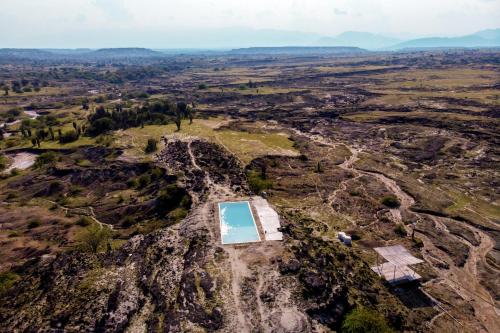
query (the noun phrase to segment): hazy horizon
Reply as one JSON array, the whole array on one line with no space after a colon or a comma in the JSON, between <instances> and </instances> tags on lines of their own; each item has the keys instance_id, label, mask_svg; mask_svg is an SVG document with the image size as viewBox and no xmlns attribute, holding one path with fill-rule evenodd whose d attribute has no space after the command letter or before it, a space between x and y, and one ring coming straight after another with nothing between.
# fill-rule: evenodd
<instances>
[{"instance_id":1,"label":"hazy horizon","mask_svg":"<svg viewBox=\"0 0 500 333\"><path fill-rule=\"evenodd\" d=\"M470 34L481 30L497 28L500 21L500 0L443 0L438 2L429 0L416 1L402 0L371 1L367 0L313 0L273 1L271 6L268 1L237 2L226 0L213 1L209 0L165 1L151 0L75 0L71 1L53 0L37 1L20 0L3 4L0 14L0 28L5 32L0 41L0 48L91 48L114 47L143 47L160 49L179 48L220 48L258 46L268 29L278 33L275 37L277 45L286 45L288 41L307 44L315 38L334 36L347 31L358 31L374 33L401 40L431 36L456 36Z\"/></svg>"}]
</instances>

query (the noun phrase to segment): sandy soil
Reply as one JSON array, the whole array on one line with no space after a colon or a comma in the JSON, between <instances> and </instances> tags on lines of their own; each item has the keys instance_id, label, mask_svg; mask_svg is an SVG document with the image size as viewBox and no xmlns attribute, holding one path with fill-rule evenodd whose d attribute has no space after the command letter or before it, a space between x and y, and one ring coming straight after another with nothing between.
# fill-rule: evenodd
<instances>
[{"instance_id":1,"label":"sandy soil","mask_svg":"<svg viewBox=\"0 0 500 333\"><path fill-rule=\"evenodd\" d=\"M12 159L12 163L4 170L4 173L9 173L14 169L23 170L28 168L32 166L35 162L37 155L23 152L24 153L19 153L12 156L8 156Z\"/></svg>"}]
</instances>

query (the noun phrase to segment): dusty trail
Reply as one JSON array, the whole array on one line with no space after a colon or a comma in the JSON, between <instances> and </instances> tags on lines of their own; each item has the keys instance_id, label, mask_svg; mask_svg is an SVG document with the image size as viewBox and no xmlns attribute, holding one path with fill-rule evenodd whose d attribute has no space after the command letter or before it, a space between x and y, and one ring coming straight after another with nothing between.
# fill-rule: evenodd
<instances>
[{"instance_id":1,"label":"dusty trail","mask_svg":"<svg viewBox=\"0 0 500 333\"><path fill-rule=\"evenodd\" d=\"M191 163L194 168L204 173L204 182L208 191L206 199L199 198L196 194L192 194L193 199L195 199L194 203L196 207L191 217L195 220L202 220L206 228L210 232L211 238L216 243L218 238L214 235L212 221L207 217L212 216L211 209L211 205L219 201L225 200L229 197L234 197L234 194L229 187L214 182L210 176L210 174L201 168L198 163L192 149L192 143L195 138L188 137L181 139L187 143L187 152L190 158ZM241 252L237 249L229 247L224 249L228 255L231 272L231 291L230 296L234 305L234 312L237 331L242 332L252 332L252 326L244 312L244 307L241 303L240 296L242 292L241 287L244 277L249 275L247 265L241 258Z\"/></svg>"},{"instance_id":2,"label":"dusty trail","mask_svg":"<svg viewBox=\"0 0 500 333\"><path fill-rule=\"evenodd\" d=\"M436 248L432 242L423 234L416 232L424 243L424 247L421 251L425 260L433 266L439 277L428 282L426 286L443 281L474 308L476 317L484 328L483 332L500 332L500 310L495 304L490 293L480 283L477 267L478 263L486 261L486 256L494 246L494 241L484 232L470 225L464 225L480 238L480 246L475 246L460 237L454 237L459 241L467 245L471 251L464 267L457 267L451 258L442 251ZM397 182L382 174L357 169L354 165L359 158L360 149L344 144L351 151L351 156L338 167L352 172L358 176L365 175L375 178L386 186L399 200L401 204L399 208L390 210L396 222L402 223L401 211L410 211L415 202L413 198L400 188ZM294 129L293 131L298 135L308 137L311 141L335 148L336 144L325 138L318 135L313 135ZM439 217L428 215L434 221L437 228L449 233L445 225L439 222ZM432 325L439 317L443 316L443 311L430 321ZM441 265L444 261L450 268L446 269ZM418 216L426 215L413 212ZM335 198L337 189L332 197ZM412 231L407 227L407 231Z\"/></svg>"}]
</instances>

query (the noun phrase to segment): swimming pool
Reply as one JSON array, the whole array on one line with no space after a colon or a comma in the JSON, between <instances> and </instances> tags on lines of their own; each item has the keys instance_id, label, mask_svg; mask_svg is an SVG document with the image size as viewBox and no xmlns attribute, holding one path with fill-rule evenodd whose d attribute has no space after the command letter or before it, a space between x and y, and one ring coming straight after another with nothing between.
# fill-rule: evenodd
<instances>
[{"instance_id":1,"label":"swimming pool","mask_svg":"<svg viewBox=\"0 0 500 333\"><path fill-rule=\"evenodd\" d=\"M239 202L227 202L219 203L219 214L221 234L222 244L230 244L254 242L260 241L260 238L250 206L249 201L243 201Z\"/></svg>"}]
</instances>

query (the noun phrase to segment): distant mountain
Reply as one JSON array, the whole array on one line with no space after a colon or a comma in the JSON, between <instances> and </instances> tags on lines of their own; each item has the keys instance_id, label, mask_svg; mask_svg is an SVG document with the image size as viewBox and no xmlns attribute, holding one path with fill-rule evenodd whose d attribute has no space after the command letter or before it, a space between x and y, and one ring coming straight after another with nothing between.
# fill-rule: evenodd
<instances>
[{"instance_id":1,"label":"distant mountain","mask_svg":"<svg viewBox=\"0 0 500 333\"><path fill-rule=\"evenodd\" d=\"M47 51L39 49L19 49L9 48L0 49L0 57L5 58L31 59L37 60L38 59L45 59L51 57L51 53Z\"/></svg>"},{"instance_id":2,"label":"distant mountain","mask_svg":"<svg viewBox=\"0 0 500 333\"><path fill-rule=\"evenodd\" d=\"M317 42L318 45L327 46L351 46L374 50L388 47L396 44L402 41L400 40L380 35L370 33L366 32L362 32L348 31L350 32L345 32L335 37L324 37L320 38Z\"/></svg>"},{"instance_id":3,"label":"distant mountain","mask_svg":"<svg viewBox=\"0 0 500 333\"><path fill-rule=\"evenodd\" d=\"M276 55L281 54L298 55L305 55L338 54L356 54L365 53L369 51L356 47L306 47L296 46L292 47L255 47L234 49L228 52L232 54L245 55L263 54Z\"/></svg>"},{"instance_id":4,"label":"distant mountain","mask_svg":"<svg viewBox=\"0 0 500 333\"><path fill-rule=\"evenodd\" d=\"M0 49L0 59L7 62L9 59L22 60L71 60L76 61L87 60L96 61L105 60L134 59L160 57L166 56L165 54L145 48L107 48L98 50L86 49Z\"/></svg>"},{"instance_id":5,"label":"distant mountain","mask_svg":"<svg viewBox=\"0 0 500 333\"><path fill-rule=\"evenodd\" d=\"M474 36L478 36L484 39L491 40L499 40L500 38L500 29L490 29L486 30L480 31L474 34Z\"/></svg>"},{"instance_id":6,"label":"distant mountain","mask_svg":"<svg viewBox=\"0 0 500 333\"><path fill-rule=\"evenodd\" d=\"M486 30L475 33L475 34L458 37L434 37L415 39L393 45L390 49L402 49L435 48L439 48L482 47L500 47L500 29L496 29L494 30Z\"/></svg>"},{"instance_id":7,"label":"distant mountain","mask_svg":"<svg viewBox=\"0 0 500 333\"><path fill-rule=\"evenodd\" d=\"M145 57L149 57L162 56L162 53L145 48L105 48L103 49L99 49L92 52L88 53L88 56L91 56L107 58L120 58L124 57L126 58Z\"/></svg>"}]
</instances>

